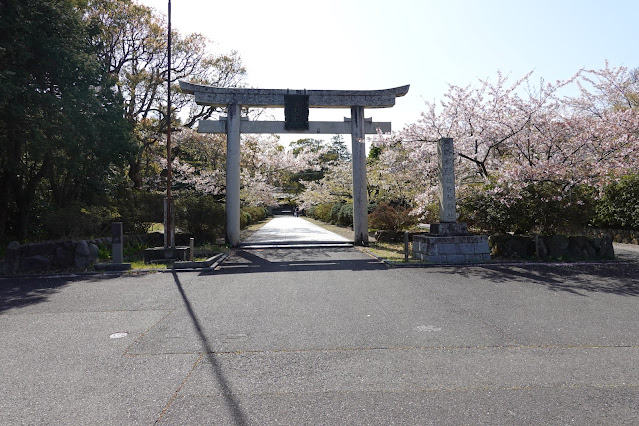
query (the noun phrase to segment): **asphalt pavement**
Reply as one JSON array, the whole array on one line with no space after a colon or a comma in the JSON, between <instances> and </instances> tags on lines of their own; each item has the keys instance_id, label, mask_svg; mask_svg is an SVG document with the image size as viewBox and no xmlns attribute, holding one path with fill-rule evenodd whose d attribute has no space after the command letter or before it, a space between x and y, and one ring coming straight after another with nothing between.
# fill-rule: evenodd
<instances>
[{"instance_id":1,"label":"asphalt pavement","mask_svg":"<svg viewBox=\"0 0 639 426\"><path fill-rule=\"evenodd\" d=\"M354 247L238 248L214 271L0 279L0 424L113 424L324 425L528 424L639 424L639 264L635 262L551 265L491 265L418 269L390 268Z\"/></svg>"}]
</instances>

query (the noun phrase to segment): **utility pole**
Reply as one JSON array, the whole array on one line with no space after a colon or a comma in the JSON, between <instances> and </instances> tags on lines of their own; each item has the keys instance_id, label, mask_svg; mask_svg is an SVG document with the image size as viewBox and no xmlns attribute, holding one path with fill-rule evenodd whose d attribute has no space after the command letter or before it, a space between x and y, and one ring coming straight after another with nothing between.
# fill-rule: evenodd
<instances>
[{"instance_id":1,"label":"utility pole","mask_svg":"<svg viewBox=\"0 0 639 426\"><path fill-rule=\"evenodd\" d=\"M173 225L173 203L171 190L172 180L171 129L171 0L168 0L168 53L167 92L167 194L166 198L164 235L165 249L170 248L175 248Z\"/></svg>"}]
</instances>

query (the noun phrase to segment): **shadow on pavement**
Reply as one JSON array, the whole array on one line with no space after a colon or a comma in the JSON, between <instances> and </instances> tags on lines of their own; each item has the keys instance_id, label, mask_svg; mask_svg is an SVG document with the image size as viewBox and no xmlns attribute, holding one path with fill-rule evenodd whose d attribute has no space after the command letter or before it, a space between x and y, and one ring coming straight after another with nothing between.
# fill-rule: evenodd
<instances>
[{"instance_id":1,"label":"shadow on pavement","mask_svg":"<svg viewBox=\"0 0 639 426\"><path fill-rule=\"evenodd\" d=\"M377 270L384 270L388 268L383 262L362 253L352 248L306 248L302 249L239 250L235 250L213 274L263 273L268 272L301 271L311 271L348 270L354 271Z\"/></svg>"},{"instance_id":2,"label":"shadow on pavement","mask_svg":"<svg viewBox=\"0 0 639 426\"><path fill-rule=\"evenodd\" d=\"M208 360L215 380L217 381L221 388L224 399L232 417L237 425L247 425L248 423L246 416L242 410L238 401L233 393L232 389L222 370L221 366L208 340L185 292L176 272L172 273L176 285L184 304L202 345L202 349Z\"/></svg>"},{"instance_id":3,"label":"shadow on pavement","mask_svg":"<svg viewBox=\"0 0 639 426\"><path fill-rule=\"evenodd\" d=\"M583 292L596 292L627 296L639 296L639 265L630 263L618 263L588 264L580 263L575 264L538 265L530 264L518 266L502 265L455 268L442 271L464 276L470 279L474 278L499 283L515 282L542 285L553 291L570 293L581 296L588 296Z\"/></svg>"},{"instance_id":4,"label":"shadow on pavement","mask_svg":"<svg viewBox=\"0 0 639 426\"><path fill-rule=\"evenodd\" d=\"M95 275L97 276L76 275L72 274L67 276L19 277L4 277L0 278L0 313L13 309L24 307L44 302L70 284L80 281L87 282L103 281L120 278L122 274ZM129 277L134 277L137 275L126 275Z\"/></svg>"}]
</instances>

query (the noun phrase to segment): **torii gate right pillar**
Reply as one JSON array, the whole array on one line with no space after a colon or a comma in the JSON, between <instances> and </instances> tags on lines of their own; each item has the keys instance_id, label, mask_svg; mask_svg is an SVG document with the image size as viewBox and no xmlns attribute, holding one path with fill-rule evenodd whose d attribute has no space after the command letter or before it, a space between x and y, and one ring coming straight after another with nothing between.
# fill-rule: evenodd
<instances>
[{"instance_id":1,"label":"torii gate right pillar","mask_svg":"<svg viewBox=\"0 0 639 426\"><path fill-rule=\"evenodd\" d=\"M360 246L367 246L369 241L368 228L368 208L366 167L364 110L364 106L352 106L351 111L352 160L353 178L353 216L354 244Z\"/></svg>"},{"instance_id":2,"label":"torii gate right pillar","mask_svg":"<svg viewBox=\"0 0 639 426\"><path fill-rule=\"evenodd\" d=\"M228 105L227 132L227 153L226 176L226 241L233 247L238 247L240 240L240 197L241 179L240 156L240 148L241 144L240 139L241 109L239 104L236 103Z\"/></svg>"}]
</instances>

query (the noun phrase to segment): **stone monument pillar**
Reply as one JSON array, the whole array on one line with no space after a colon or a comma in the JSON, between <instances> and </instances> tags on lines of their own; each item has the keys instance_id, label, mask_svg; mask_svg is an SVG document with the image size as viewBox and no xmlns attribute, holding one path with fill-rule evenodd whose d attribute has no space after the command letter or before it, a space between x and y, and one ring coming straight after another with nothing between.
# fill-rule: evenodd
<instances>
[{"instance_id":1,"label":"stone monument pillar","mask_svg":"<svg viewBox=\"0 0 639 426\"><path fill-rule=\"evenodd\" d=\"M439 185L438 189L439 213L439 223L431 224L430 233L441 235L467 235L467 225L464 223L457 223L455 188L454 159L454 147L452 138L443 138L438 141L438 171Z\"/></svg>"},{"instance_id":2,"label":"stone monument pillar","mask_svg":"<svg viewBox=\"0 0 639 426\"><path fill-rule=\"evenodd\" d=\"M113 263L123 263L123 222L112 222L112 259Z\"/></svg>"},{"instance_id":3,"label":"stone monument pillar","mask_svg":"<svg viewBox=\"0 0 639 426\"><path fill-rule=\"evenodd\" d=\"M456 222L455 180L454 171L454 150L452 138L443 138L438 141L438 164L439 168L438 172L439 182L439 217L440 223L449 223Z\"/></svg>"},{"instance_id":4,"label":"stone monument pillar","mask_svg":"<svg viewBox=\"0 0 639 426\"><path fill-rule=\"evenodd\" d=\"M486 236L470 235L467 230L467 224L457 222L456 209L454 163L455 158L454 153L453 138L443 138L438 141L439 211L439 223L430 224L430 234L413 236L413 256L434 263L472 263L490 260L489 248Z\"/></svg>"},{"instance_id":5,"label":"stone monument pillar","mask_svg":"<svg viewBox=\"0 0 639 426\"><path fill-rule=\"evenodd\" d=\"M131 269L131 263L123 263L123 242L124 244L123 226L123 222L112 222L111 233L112 255L112 263L98 263L94 265L96 270L113 271L123 271Z\"/></svg>"}]
</instances>

